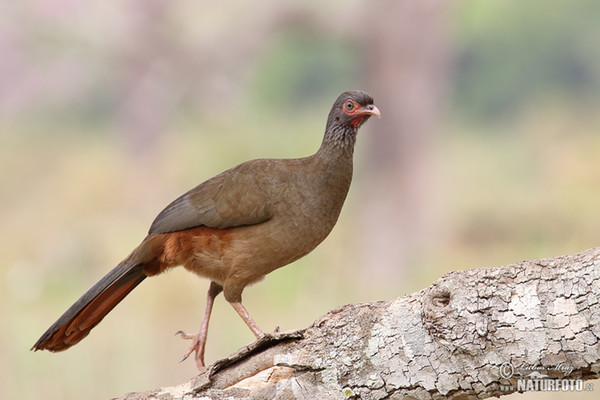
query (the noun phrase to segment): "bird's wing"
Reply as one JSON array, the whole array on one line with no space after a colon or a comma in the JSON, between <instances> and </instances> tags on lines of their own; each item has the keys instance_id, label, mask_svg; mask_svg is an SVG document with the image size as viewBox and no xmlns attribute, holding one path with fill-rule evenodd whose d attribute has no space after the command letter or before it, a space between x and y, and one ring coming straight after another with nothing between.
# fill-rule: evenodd
<instances>
[{"instance_id":1,"label":"bird's wing","mask_svg":"<svg viewBox=\"0 0 600 400\"><path fill-rule=\"evenodd\" d=\"M237 226L258 224L272 218L274 192L279 184L270 174L273 164L270 160L252 160L241 164L210 179L192 189L168 205L156 218L151 226L149 233L153 234L173 232L200 226L223 229Z\"/></svg>"}]
</instances>

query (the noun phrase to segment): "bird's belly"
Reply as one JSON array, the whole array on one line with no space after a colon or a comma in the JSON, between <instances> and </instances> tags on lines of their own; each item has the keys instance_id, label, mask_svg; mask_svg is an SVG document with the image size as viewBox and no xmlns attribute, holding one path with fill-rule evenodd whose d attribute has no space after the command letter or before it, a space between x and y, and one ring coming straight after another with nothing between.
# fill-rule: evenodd
<instances>
[{"instance_id":1,"label":"bird's belly","mask_svg":"<svg viewBox=\"0 0 600 400\"><path fill-rule=\"evenodd\" d=\"M259 280L265 275L302 257L314 249L328 234L331 230L330 224L316 224L312 223L296 224L290 223L291 219L272 219L261 224L224 229L216 229L204 227L195 228L170 234L169 239L165 244L163 255L165 263L171 266L182 265L187 269L199 275L221 284L233 276L242 281L250 283Z\"/></svg>"},{"instance_id":2,"label":"bird's belly","mask_svg":"<svg viewBox=\"0 0 600 400\"><path fill-rule=\"evenodd\" d=\"M322 226L318 229L313 229L309 232L302 228L291 224L282 223L276 220L270 220L258 226L235 228L239 230L236 240L231 243L231 250L225 254L226 263L230 266L229 275L235 274L251 282L261 279L265 275L304 256L313 250L327 235L331 229Z\"/></svg>"}]
</instances>

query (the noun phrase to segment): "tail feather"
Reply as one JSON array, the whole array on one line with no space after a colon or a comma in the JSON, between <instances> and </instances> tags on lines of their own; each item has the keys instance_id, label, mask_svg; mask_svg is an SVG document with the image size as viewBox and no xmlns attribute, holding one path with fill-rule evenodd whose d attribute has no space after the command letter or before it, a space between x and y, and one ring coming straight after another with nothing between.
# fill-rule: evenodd
<instances>
[{"instance_id":1,"label":"tail feather","mask_svg":"<svg viewBox=\"0 0 600 400\"><path fill-rule=\"evenodd\" d=\"M128 264L120 264L108 273L73 304L40 338L34 345L31 350L48 350L54 352L62 351L74 345L86 337L93 328L128 294L147 277L143 270L143 263L130 263Z\"/></svg>"}]
</instances>

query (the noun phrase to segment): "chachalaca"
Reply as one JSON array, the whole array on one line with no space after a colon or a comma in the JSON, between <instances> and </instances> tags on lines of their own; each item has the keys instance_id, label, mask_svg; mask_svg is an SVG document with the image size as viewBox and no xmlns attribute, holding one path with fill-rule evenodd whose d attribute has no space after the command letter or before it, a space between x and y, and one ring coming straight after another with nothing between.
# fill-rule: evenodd
<instances>
[{"instance_id":1,"label":"chachalaca","mask_svg":"<svg viewBox=\"0 0 600 400\"><path fill-rule=\"evenodd\" d=\"M200 184L172 202L154 220L146 237L136 249L73 304L35 343L31 350L62 351L78 343L130 292L147 277L157 275L179 265L211 281L205 312L199 331L193 335L178 332L182 337L193 340L183 359L194 352L198 369L204 369L204 352L210 315L214 299L221 292L258 339L264 335L242 304L242 292L247 285L259 280L269 273L306 255L325 239L336 223L351 182L353 167L353 152L358 128L371 116L381 116L371 96L361 91L348 91L340 95L334 103L329 114L322 144L316 153L308 157L291 159L258 159L243 163Z\"/></svg>"}]
</instances>

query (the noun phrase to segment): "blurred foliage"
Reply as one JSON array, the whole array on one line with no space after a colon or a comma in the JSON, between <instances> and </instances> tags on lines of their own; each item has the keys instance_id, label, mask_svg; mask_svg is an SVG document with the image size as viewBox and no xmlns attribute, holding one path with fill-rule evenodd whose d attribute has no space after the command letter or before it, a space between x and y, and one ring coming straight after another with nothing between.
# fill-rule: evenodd
<instances>
[{"instance_id":1,"label":"blurred foliage","mask_svg":"<svg viewBox=\"0 0 600 400\"><path fill-rule=\"evenodd\" d=\"M356 62L360 54L355 43L343 38L330 38L303 31L294 30L290 32L281 34L261 59L257 67L258 72L251 92L261 100L261 104L269 106L276 106L291 113L297 113L317 102L322 102L324 107L330 101L331 93L336 93L353 88L360 76L360 64Z\"/></svg>"},{"instance_id":2,"label":"blurred foliage","mask_svg":"<svg viewBox=\"0 0 600 400\"><path fill-rule=\"evenodd\" d=\"M550 2L537 0L516 6L516 2L494 1L475 1L460 1L455 22L457 26L458 51L453 102L454 107L471 118L492 120L500 118L513 117L521 110L540 102L566 100L593 109L600 101L600 23L600 3L594 0L582 0L571 2Z\"/></svg>"}]
</instances>

